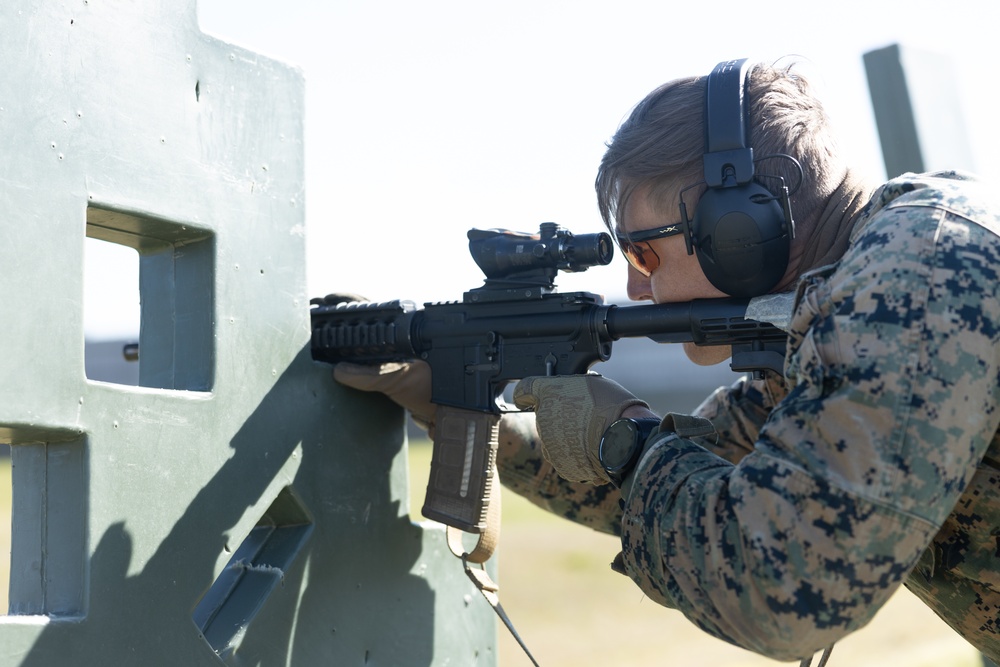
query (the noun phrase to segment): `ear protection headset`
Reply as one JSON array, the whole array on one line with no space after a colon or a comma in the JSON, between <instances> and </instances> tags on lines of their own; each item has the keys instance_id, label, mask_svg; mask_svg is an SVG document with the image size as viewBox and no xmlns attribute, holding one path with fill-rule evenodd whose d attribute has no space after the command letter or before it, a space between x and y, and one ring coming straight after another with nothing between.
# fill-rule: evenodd
<instances>
[{"instance_id":1,"label":"ear protection headset","mask_svg":"<svg viewBox=\"0 0 1000 667\"><path fill-rule=\"evenodd\" d=\"M705 105L706 151L704 155L704 179L708 188L698 201L693 219L689 220L682 196L681 211L689 255L695 253L706 276L715 287L732 296L751 297L765 294L778 283L787 269L793 228L787 189L782 182L783 196L777 197L754 180L755 165L748 137L748 115L744 103L745 84L749 66L747 59L719 63L708 77Z\"/></svg>"}]
</instances>

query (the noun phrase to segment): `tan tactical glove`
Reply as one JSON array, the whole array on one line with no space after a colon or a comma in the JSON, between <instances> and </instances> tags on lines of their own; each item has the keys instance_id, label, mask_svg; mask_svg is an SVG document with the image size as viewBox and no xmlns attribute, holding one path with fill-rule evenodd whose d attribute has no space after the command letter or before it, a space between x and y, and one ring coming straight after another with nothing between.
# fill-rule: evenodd
<instances>
[{"instance_id":1,"label":"tan tactical glove","mask_svg":"<svg viewBox=\"0 0 1000 667\"><path fill-rule=\"evenodd\" d=\"M417 360L409 362L391 362L378 365L362 365L343 362L335 364L333 372L335 380L344 385L363 391L370 391L383 393L396 403L408 410L416 423L430 432L433 426L437 406L430 401L431 393L431 370L426 362Z\"/></svg>"},{"instance_id":2,"label":"tan tactical glove","mask_svg":"<svg viewBox=\"0 0 1000 667\"><path fill-rule=\"evenodd\" d=\"M522 409L534 410L543 456L553 465L560 476L571 482L586 482L597 485L607 483L609 479L599 461L598 455L601 439L607 427L631 406L649 407L617 383L598 374L546 377L542 376L525 378L514 387L513 398L515 404Z\"/></svg>"}]
</instances>

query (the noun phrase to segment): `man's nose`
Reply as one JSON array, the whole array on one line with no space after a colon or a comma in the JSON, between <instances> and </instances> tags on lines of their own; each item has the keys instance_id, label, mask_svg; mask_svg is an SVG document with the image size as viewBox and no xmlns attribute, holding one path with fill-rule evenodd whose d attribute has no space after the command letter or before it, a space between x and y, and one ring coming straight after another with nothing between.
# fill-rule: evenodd
<instances>
[{"instance_id":1,"label":"man's nose","mask_svg":"<svg viewBox=\"0 0 1000 667\"><path fill-rule=\"evenodd\" d=\"M653 300L650 277L644 275L629 264L627 278L627 295L630 300L635 301L640 301Z\"/></svg>"}]
</instances>

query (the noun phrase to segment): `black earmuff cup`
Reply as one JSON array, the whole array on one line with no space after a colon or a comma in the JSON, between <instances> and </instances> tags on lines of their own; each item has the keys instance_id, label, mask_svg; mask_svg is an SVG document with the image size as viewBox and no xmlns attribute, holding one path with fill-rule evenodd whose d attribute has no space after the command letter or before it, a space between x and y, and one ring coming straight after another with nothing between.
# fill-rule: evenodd
<instances>
[{"instance_id":1,"label":"black earmuff cup","mask_svg":"<svg viewBox=\"0 0 1000 667\"><path fill-rule=\"evenodd\" d=\"M744 186L710 189L703 194L695 211L693 241L702 271L713 285L731 296L750 297L767 293L781 280L787 267L789 258L789 234L781 206L767 190L758 184L749 184Z\"/></svg>"}]
</instances>

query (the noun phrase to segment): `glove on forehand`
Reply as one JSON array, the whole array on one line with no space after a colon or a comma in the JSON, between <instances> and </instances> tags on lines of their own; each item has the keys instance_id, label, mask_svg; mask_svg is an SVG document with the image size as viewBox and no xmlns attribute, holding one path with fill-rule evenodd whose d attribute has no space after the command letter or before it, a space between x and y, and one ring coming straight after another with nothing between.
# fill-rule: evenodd
<instances>
[{"instance_id":1,"label":"glove on forehand","mask_svg":"<svg viewBox=\"0 0 1000 667\"><path fill-rule=\"evenodd\" d=\"M360 390L383 393L395 402L409 411L415 422L428 431L433 425L437 406L430 401L431 393L431 369L425 361L384 363L379 365L363 365L344 362L337 363L333 368L334 379L341 384Z\"/></svg>"},{"instance_id":2,"label":"glove on forehand","mask_svg":"<svg viewBox=\"0 0 1000 667\"><path fill-rule=\"evenodd\" d=\"M523 379L514 387L513 400L521 409L533 409L536 414L536 426L540 438L543 456L553 465L560 476L569 481L589 483L599 485L610 481L599 461L598 455L601 439L608 426L622 415L627 408L636 405L649 408L647 404L630 393L616 382L597 374L566 376L537 376Z\"/></svg>"}]
</instances>

